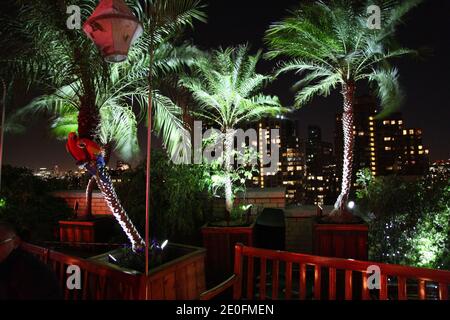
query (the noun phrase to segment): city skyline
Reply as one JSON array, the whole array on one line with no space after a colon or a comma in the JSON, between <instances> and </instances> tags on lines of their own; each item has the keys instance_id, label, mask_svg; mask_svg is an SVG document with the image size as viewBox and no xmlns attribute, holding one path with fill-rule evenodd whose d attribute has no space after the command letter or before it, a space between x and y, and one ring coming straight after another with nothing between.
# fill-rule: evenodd
<instances>
[{"instance_id":1,"label":"city skyline","mask_svg":"<svg viewBox=\"0 0 450 320\"><path fill-rule=\"evenodd\" d=\"M400 72L400 81L406 94L406 100L401 110L409 127L422 127L424 144L429 146L431 161L450 159L450 147L445 137L450 136L450 128L447 123L450 116L450 108L446 108L445 102L450 100L450 95L444 73L439 71L450 67L450 61L444 54L449 51L450 42L441 40L441 36L433 30L447 30L445 23L445 13L450 7L449 1L435 0L441 5L433 5L433 1L426 1L411 12L408 21L418 21L418 23L407 23L398 31L401 43L413 48L430 47L433 55L426 55L419 60L407 59L395 62ZM287 10L298 2L293 0L280 1L276 4L258 5L258 14L254 14L254 2L250 1L240 5L241 10L237 11L233 10L234 0L226 3L214 2L207 7L210 23L196 25L196 31L190 35L194 43L202 49L207 49L250 42L254 52L258 48L264 48L262 37L269 24L279 20L287 15ZM4 157L6 164L36 168L58 164L64 169L76 168L69 154L65 152L64 142L54 140L48 133L46 120L42 119L28 125L25 135L6 135ZM307 125L318 125L322 128L323 136L326 141L333 141L335 114L341 111L341 95L337 91L327 98L316 98L307 106L295 112L291 117L300 121L300 137L305 138ZM281 77L270 86L268 92L279 96L285 106L292 105L293 94L290 89L296 78L291 75ZM19 96L15 99L13 107L17 108L31 98L32 94L24 94L22 88L15 93ZM262 71L271 72L275 62L263 61L259 67ZM145 148L145 128L141 125L139 131L141 149ZM237 22L230 25L225 20L232 10Z\"/></svg>"}]
</instances>

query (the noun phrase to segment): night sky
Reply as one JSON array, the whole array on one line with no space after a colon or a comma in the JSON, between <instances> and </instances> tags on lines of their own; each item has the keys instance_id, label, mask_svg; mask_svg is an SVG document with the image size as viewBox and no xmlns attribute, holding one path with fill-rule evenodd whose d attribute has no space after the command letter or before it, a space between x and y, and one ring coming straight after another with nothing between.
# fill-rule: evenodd
<instances>
[{"instance_id":1,"label":"night sky","mask_svg":"<svg viewBox=\"0 0 450 320\"><path fill-rule=\"evenodd\" d=\"M448 71L450 74L450 0L427 0L408 15L405 25L400 28L398 38L402 45L412 48L428 47L432 49L432 53L420 59L407 58L393 62L400 69L400 81L407 97L402 110L406 127L418 127L423 128L424 145L429 148L432 160L450 158L450 145L448 139L450 135L450 88ZM207 9L209 24L197 24L194 32L190 33L196 45L203 49L249 43L255 51L259 48L265 48L262 39L264 32L270 24L286 16L287 10L298 4L299 0L258 1L254 0L209 0ZM72 159L65 151L64 142L58 142L49 137L45 120L40 120L30 125L27 133L19 136L6 135L4 157L6 163L34 168L43 167L50 167L57 164L66 169L75 168ZM307 106L296 112L293 117L299 120L301 136L305 136L307 125L318 125L322 127L324 140L332 142L335 128L334 120L336 112L340 110L342 103L340 93L336 92L327 98L316 98ZM284 76L268 88L267 93L278 95L285 105L291 105L294 95L290 88L296 76ZM275 62L262 62L259 71L266 72L272 70ZM141 148L145 149L145 128L140 128Z\"/></svg>"}]
</instances>

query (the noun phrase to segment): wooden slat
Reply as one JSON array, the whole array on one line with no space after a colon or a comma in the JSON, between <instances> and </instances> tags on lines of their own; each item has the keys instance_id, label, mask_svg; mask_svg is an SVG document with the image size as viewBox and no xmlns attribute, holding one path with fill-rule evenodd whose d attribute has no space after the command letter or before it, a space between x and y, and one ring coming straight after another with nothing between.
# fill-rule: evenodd
<instances>
[{"instance_id":1,"label":"wooden slat","mask_svg":"<svg viewBox=\"0 0 450 320\"><path fill-rule=\"evenodd\" d=\"M306 265L302 263L300 265L300 271L299 282L300 280L299 287L300 291L299 295L299 299L304 300L306 299Z\"/></svg>"},{"instance_id":2,"label":"wooden slat","mask_svg":"<svg viewBox=\"0 0 450 320\"><path fill-rule=\"evenodd\" d=\"M212 299L234 285L237 279L237 277L234 273L231 277L215 287L205 292L201 293L200 298L200 300L210 300Z\"/></svg>"},{"instance_id":3,"label":"wooden slat","mask_svg":"<svg viewBox=\"0 0 450 320\"><path fill-rule=\"evenodd\" d=\"M345 273L345 300L352 300L352 293L353 289L352 284L352 271L350 270L346 270Z\"/></svg>"},{"instance_id":4,"label":"wooden slat","mask_svg":"<svg viewBox=\"0 0 450 320\"><path fill-rule=\"evenodd\" d=\"M446 283L439 283L439 299L442 300L448 300L448 284Z\"/></svg>"},{"instance_id":5,"label":"wooden slat","mask_svg":"<svg viewBox=\"0 0 450 320\"><path fill-rule=\"evenodd\" d=\"M286 289L285 298L287 299L291 299L292 297L292 262L288 262L286 263L286 267L285 278L286 286L285 291Z\"/></svg>"},{"instance_id":6,"label":"wooden slat","mask_svg":"<svg viewBox=\"0 0 450 320\"><path fill-rule=\"evenodd\" d=\"M398 300L407 300L407 294L406 279L403 277L399 277L397 278L398 286Z\"/></svg>"},{"instance_id":7,"label":"wooden slat","mask_svg":"<svg viewBox=\"0 0 450 320\"><path fill-rule=\"evenodd\" d=\"M425 300L426 298L426 290L425 281L423 280L419 280L419 290L418 295L419 293L419 299L421 300Z\"/></svg>"},{"instance_id":8,"label":"wooden slat","mask_svg":"<svg viewBox=\"0 0 450 320\"><path fill-rule=\"evenodd\" d=\"M85 270L83 277L83 282L81 290L82 290L82 300L86 300L88 299L89 287L89 282L88 284L89 277L89 273L86 271Z\"/></svg>"},{"instance_id":9,"label":"wooden slat","mask_svg":"<svg viewBox=\"0 0 450 320\"><path fill-rule=\"evenodd\" d=\"M260 300L265 300L266 298L266 260L265 258L261 258L260 264L260 286L259 290Z\"/></svg>"},{"instance_id":10,"label":"wooden slat","mask_svg":"<svg viewBox=\"0 0 450 320\"><path fill-rule=\"evenodd\" d=\"M321 269L320 265L315 265L314 268L315 268L314 277L314 299L316 300L320 300L321 296Z\"/></svg>"},{"instance_id":11,"label":"wooden slat","mask_svg":"<svg viewBox=\"0 0 450 320\"><path fill-rule=\"evenodd\" d=\"M370 299L370 295L368 287L368 277L366 272L362 272L362 300L368 300Z\"/></svg>"},{"instance_id":12,"label":"wooden slat","mask_svg":"<svg viewBox=\"0 0 450 320\"><path fill-rule=\"evenodd\" d=\"M388 285L387 281L387 277L385 274L381 274L383 275L380 275L380 281L381 289L380 287L379 299L382 300L387 300L388 298L388 294L387 285Z\"/></svg>"},{"instance_id":13,"label":"wooden slat","mask_svg":"<svg viewBox=\"0 0 450 320\"><path fill-rule=\"evenodd\" d=\"M279 262L278 260L274 260L273 262L272 275L272 299L278 299L279 281Z\"/></svg>"},{"instance_id":14,"label":"wooden slat","mask_svg":"<svg viewBox=\"0 0 450 320\"><path fill-rule=\"evenodd\" d=\"M252 298L253 300L253 290L254 282L253 284L254 272L254 261L253 257L248 256L247 273L247 299L251 300Z\"/></svg>"},{"instance_id":15,"label":"wooden slat","mask_svg":"<svg viewBox=\"0 0 450 320\"><path fill-rule=\"evenodd\" d=\"M329 292L329 300L335 300L336 298L336 269L334 268L330 268L329 271L329 288L328 286Z\"/></svg>"},{"instance_id":16,"label":"wooden slat","mask_svg":"<svg viewBox=\"0 0 450 320\"><path fill-rule=\"evenodd\" d=\"M235 254L234 269L234 273L237 277L237 280L234 285L233 294L233 299L236 300L240 300L242 296L242 276L243 270L242 266L243 252L243 245L239 244L238 243L235 247Z\"/></svg>"}]
</instances>

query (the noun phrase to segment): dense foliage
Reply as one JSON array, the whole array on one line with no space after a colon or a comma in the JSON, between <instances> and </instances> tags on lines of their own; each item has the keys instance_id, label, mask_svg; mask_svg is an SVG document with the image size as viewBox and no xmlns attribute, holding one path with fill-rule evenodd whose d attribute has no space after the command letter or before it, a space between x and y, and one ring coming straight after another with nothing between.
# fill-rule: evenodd
<instances>
[{"instance_id":1,"label":"dense foliage","mask_svg":"<svg viewBox=\"0 0 450 320\"><path fill-rule=\"evenodd\" d=\"M4 166L2 173L2 184L0 214L0 220L7 221L13 224L18 230L21 235L27 240L55 240L54 232L59 220L65 219L71 214L71 210L62 199L51 196L50 192L53 191L50 184L34 176L30 170L23 168L16 168L9 166Z\"/></svg>"},{"instance_id":2,"label":"dense foliage","mask_svg":"<svg viewBox=\"0 0 450 320\"><path fill-rule=\"evenodd\" d=\"M450 247L450 181L443 179L435 179L425 178L409 181L401 177L392 176L382 177L373 177L368 170L358 173L358 182L362 188L358 192L357 209L368 221L370 226L369 237L369 254L371 260L425 267L450 269L449 251Z\"/></svg>"},{"instance_id":3,"label":"dense foliage","mask_svg":"<svg viewBox=\"0 0 450 320\"><path fill-rule=\"evenodd\" d=\"M185 243L192 243L199 239L192 239L192 234L199 234L198 230L205 220L205 216L211 211L207 209L207 195L203 167L194 165L174 165L163 152L152 151L151 184L151 228L150 233L152 238L155 237L159 240L181 241ZM128 210L130 216L136 224L139 231L144 231L145 227L145 167L142 165L126 174L121 179L125 182L117 186L117 191L123 202L124 207Z\"/></svg>"}]
</instances>

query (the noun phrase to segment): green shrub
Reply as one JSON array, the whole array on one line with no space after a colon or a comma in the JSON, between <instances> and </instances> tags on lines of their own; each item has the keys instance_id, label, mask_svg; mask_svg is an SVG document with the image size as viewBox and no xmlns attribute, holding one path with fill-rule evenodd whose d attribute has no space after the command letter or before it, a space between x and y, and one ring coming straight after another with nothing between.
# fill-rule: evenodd
<instances>
[{"instance_id":1,"label":"green shrub","mask_svg":"<svg viewBox=\"0 0 450 320\"><path fill-rule=\"evenodd\" d=\"M207 198L206 187L203 177L204 172L202 166L192 165L174 165L163 152L152 151L151 182L151 209L150 234L160 240L168 239L174 241L197 244L200 233L199 228L205 221L204 215L210 214L207 205ZM119 184L116 189L124 207L139 230L143 235L145 228L145 165L140 166L125 175L122 179L123 183Z\"/></svg>"},{"instance_id":2,"label":"green shrub","mask_svg":"<svg viewBox=\"0 0 450 320\"><path fill-rule=\"evenodd\" d=\"M357 193L357 206L359 214L369 222L369 256L371 260L389 263L396 263L424 267L450 269L450 261L448 257L450 242L449 232L450 214L450 181L443 179L433 179L425 178L409 181L397 176L377 177L371 176L370 171L364 170L358 174L358 184L362 187Z\"/></svg>"}]
</instances>

